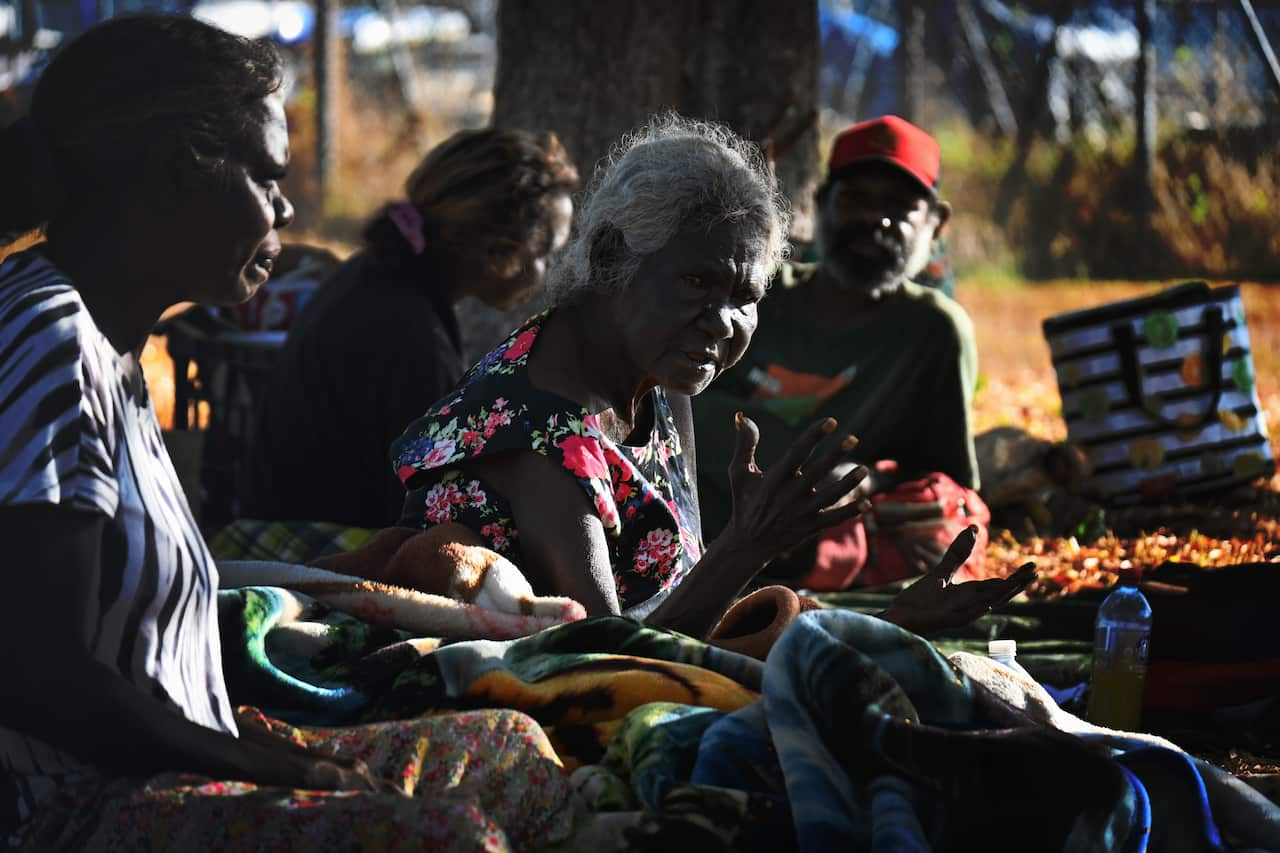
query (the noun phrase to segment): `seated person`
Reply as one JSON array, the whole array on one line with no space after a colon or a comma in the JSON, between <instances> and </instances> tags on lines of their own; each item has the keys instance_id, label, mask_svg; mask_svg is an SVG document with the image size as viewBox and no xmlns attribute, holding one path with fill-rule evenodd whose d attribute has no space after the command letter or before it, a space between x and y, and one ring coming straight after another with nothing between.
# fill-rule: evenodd
<instances>
[{"instance_id":1,"label":"seated person","mask_svg":"<svg viewBox=\"0 0 1280 853\"><path fill-rule=\"evenodd\" d=\"M388 526L396 520L405 494L387 460L387 448L412 419L450 390L464 373L463 343L453 305L469 294L498 308L513 305L541 286L548 256L567 240L577 174L554 135L489 129L461 131L431 150L406 181L408 200L388 204L366 228L366 247L347 261L312 297L292 328L265 388L240 497L241 515L254 519L324 521L371 528Z\"/></svg>"},{"instance_id":2,"label":"seated person","mask_svg":"<svg viewBox=\"0 0 1280 853\"><path fill-rule=\"evenodd\" d=\"M936 288L917 285L912 279L926 268L939 233L950 217L951 207L936 194L940 147L927 133L892 115L847 128L835 141L826 180L817 193L819 263L786 265L759 306L760 328L744 358L694 405L697 442L704 463L700 483L705 528L717 531L731 516L731 493L714 474L734 452L719 431L731 412L743 410L759 423L767 440L760 452L762 462L773 463L814 416L832 416L860 437L855 458L874 470L858 489L862 495L886 492L898 481L937 472L969 491L979 486L969 411L976 379L976 347L970 320L961 307ZM815 544L795 552L772 571L779 574L808 575L815 565ZM907 556L914 569L933 566L941 554L935 540L911 539L903 546L917 549ZM866 562L866 548L844 559ZM810 575L802 585L826 589ZM885 461L896 463L896 474L887 474ZM852 468L851 460L836 469L837 475ZM851 541L866 543L864 531Z\"/></svg>"},{"instance_id":3,"label":"seated person","mask_svg":"<svg viewBox=\"0 0 1280 853\"><path fill-rule=\"evenodd\" d=\"M434 747L464 736L486 750L472 714L332 730L291 729L252 712L234 712L223 671L216 597L220 578L169 461L139 361L150 331L166 307L185 301L229 306L245 301L268 279L294 211L279 187L289 160L280 57L270 45L242 39L183 15L113 18L62 47L34 87L29 115L0 131L0 236L43 230L48 241L8 256L0 265L0 336L4 349L0 421L0 531L7 545L0 611L0 665L6 679L0 709L0 845L33 850L376 849L399 837L439 850L462 820L519 824L546 804L540 788L496 784L484 761L513 774L532 773L557 760L545 735L530 718L508 711L485 711L484 737L507 748L481 759ZM470 784L465 798L455 791L461 761ZM518 842L531 847L550 839L535 834Z\"/></svg>"},{"instance_id":4,"label":"seated person","mask_svg":"<svg viewBox=\"0 0 1280 853\"><path fill-rule=\"evenodd\" d=\"M554 308L532 318L472 368L459 386L409 427L392 448L393 461L408 490L400 525L425 529L454 521L469 528L521 568L539 594L570 596L592 615L620 613L702 637L771 558L861 511L860 501L840 502L868 472L851 464L851 439L818 454L813 448L837 426L827 417L802 430L778 465L763 471L753 461L759 431L748 417L725 414L722 431L736 423L736 446L729 469L732 510L721 534L704 548L696 487L697 468L689 400L740 359L756 329L758 304L784 253L787 217L772 175L754 148L723 128L670 115L626 138L580 210L575 236L548 282ZM1031 577L1026 573L1007 580L932 589L945 608L958 597L1007 596ZM849 473L833 478L832 470L848 465Z\"/></svg>"}]
</instances>

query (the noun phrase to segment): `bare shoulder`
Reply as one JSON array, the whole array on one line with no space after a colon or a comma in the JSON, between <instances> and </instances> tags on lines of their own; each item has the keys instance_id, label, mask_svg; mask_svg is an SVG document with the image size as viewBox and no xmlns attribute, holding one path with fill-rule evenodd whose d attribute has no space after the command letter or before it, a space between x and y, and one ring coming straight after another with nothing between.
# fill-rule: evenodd
<instances>
[{"instance_id":1,"label":"bare shoulder","mask_svg":"<svg viewBox=\"0 0 1280 853\"><path fill-rule=\"evenodd\" d=\"M531 516L545 518L550 514L559 515L571 514L576 515L593 514L591 504L585 491L570 472L546 456L533 450L519 450L499 453L461 463L458 468L465 474L477 477L497 490L509 501L514 511L521 520Z\"/></svg>"}]
</instances>

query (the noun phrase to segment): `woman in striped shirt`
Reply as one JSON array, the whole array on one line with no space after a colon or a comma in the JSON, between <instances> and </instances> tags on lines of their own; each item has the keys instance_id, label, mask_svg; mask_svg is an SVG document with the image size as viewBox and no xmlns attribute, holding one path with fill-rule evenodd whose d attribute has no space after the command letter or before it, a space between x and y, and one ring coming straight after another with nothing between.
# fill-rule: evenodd
<instances>
[{"instance_id":1,"label":"woman in striped shirt","mask_svg":"<svg viewBox=\"0 0 1280 853\"><path fill-rule=\"evenodd\" d=\"M0 236L43 229L48 241L0 263L0 535L6 543L5 593L0 596L0 670L5 676L0 712L0 842L35 847L230 847L274 847L292 847L302 833L316 846L348 845L369 831L427 846L502 826L522 845L546 841L569 790L544 735L528 717L503 711L353 729L326 739L254 716L236 722L221 667L216 609L217 573L166 455L138 360L149 333L164 308L182 301L230 305L249 298L268 278L294 211L278 185L290 159L278 56L270 47L240 39L186 17L140 16L107 22L72 42L50 64L35 89L28 116L0 132ZM437 743L462 737L505 750L490 774L469 772L467 800L425 783L405 795L438 758ZM206 784L156 782L161 770L197 774ZM352 756L378 756L374 771Z\"/></svg>"}]
</instances>

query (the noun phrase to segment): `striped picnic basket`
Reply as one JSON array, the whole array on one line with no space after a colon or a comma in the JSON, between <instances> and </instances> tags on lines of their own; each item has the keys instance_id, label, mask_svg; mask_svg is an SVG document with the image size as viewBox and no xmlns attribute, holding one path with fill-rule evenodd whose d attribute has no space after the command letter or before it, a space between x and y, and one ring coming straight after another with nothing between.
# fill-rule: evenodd
<instances>
[{"instance_id":1,"label":"striped picnic basket","mask_svg":"<svg viewBox=\"0 0 1280 853\"><path fill-rule=\"evenodd\" d=\"M1059 384L1069 439L1087 451L1093 468L1092 485L1101 498L1116 505L1206 494L1274 473L1275 467L1255 383L1249 338L1238 286L1212 288L1204 281L1176 285L1158 294L1053 316L1043 322Z\"/></svg>"}]
</instances>

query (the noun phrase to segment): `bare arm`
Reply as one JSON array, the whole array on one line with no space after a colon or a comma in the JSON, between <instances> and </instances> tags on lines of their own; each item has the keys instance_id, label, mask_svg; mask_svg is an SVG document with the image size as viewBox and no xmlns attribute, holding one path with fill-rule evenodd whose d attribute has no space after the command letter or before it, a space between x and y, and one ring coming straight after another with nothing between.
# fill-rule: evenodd
<instances>
[{"instance_id":1,"label":"bare arm","mask_svg":"<svg viewBox=\"0 0 1280 853\"><path fill-rule=\"evenodd\" d=\"M837 428L834 420L827 418L812 424L770 471L761 471L754 458L760 432L751 419L738 415L735 453L728 472L734 508L728 525L678 587L652 614L649 621L701 638L706 635L754 577L774 557L798 545L824 529L836 525L866 509L862 499L839 505L840 499L856 487L867 474L866 468L855 467L844 477L832 479L831 470L848 459L857 442L847 438L822 453L815 452L820 442Z\"/></svg>"},{"instance_id":2,"label":"bare arm","mask_svg":"<svg viewBox=\"0 0 1280 853\"><path fill-rule=\"evenodd\" d=\"M519 451L470 461L461 466L466 473L479 477L499 491L510 503L524 561L520 568L538 593L567 596L581 603L590 617L621 613L611 566L606 532L586 493L573 476L551 460L534 451Z\"/></svg>"},{"instance_id":3,"label":"bare arm","mask_svg":"<svg viewBox=\"0 0 1280 853\"><path fill-rule=\"evenodd\" d=\"M97 574L104 521L102 516L46 505L0 507L0 535L9 545L6 595L0 596L0 667L6 674L6 694L22 700L0 702L0 723L62 749L83 761L120 774L141 775L167 770L180 770L265 784L330 789L368 790L374 786L364 769L351 763L329 761L281 739L248 732L241 739L190 722L92 657L86 635L92 580Z\"/></svg>"},{"instance_id":4,"label":"bare arm","mask_svg":"<svg viewBox=\"0 0 1280 853\"><path fill-rule=\"evenodd\" d=\"M824 530L858 514L867 507L865 499L842 504L840 499L858 486L868 472L860 466L841 479L831 480L829 471L849 458L857 442L845 440L818 454L817 445L836 428L831 418L813 423L771 470L761 471L753 459L759 431L745 416L738 423L737 448L729 474L735 499L732 521L670 595L647 617L650 623L703 638L769 560ZM542 455L528 450L469 462L464 469L494 485L509 500L520 536L526 574L536 591L571 597L583 604L590 616L620 613L605 531L585 493L570 474ZM1034 571L1024 570L1015 580L951 586L949 580L912 590L885 615L890 621L919 630L968 621L989 602L999 605L1032 580ZM938 577L948 579L965 544L972 549L972 538L963 539L951 559L937 569Z\"/></svg>"},{"instance_id":5,"label":"bare arm","mask_svg":"<svg viewBox=\"0 0 1280 853\"><path fill-rule=\"evenodd\" d=\"M677 589L651 614L650 621L699 637L709 632L751 579L774 557L804 542L822 530L839 524L869 507L866 499L844 500L866 478L867 470L859 465L840 478L831 472L846 469L858 442L849 437L823 452L817 449L824 436L834 431L836 424L829 418L811 425L773 468L762 472L754 461L759 432L751 420L740 416L734 460L728 472L735 504L729 524ZM921 634L962 625L1010 600L1035 578L1034 564L1028 564L1006 579L952 585L950 578L974 547L976 529L967 528L927 576L901 594L881 617Z\"/></svg>"},{"instance_id":6,"label":"bare arm","mask_svg":"<svg viewBox=\"0 0 1280 853\"><path fill-rule=\"evenodd\" d=\"M815 459L808 459L817 443L835 427L832 421L816 422L772 474L766 477L753 463L757 431L747 418L739 426L739 444L732 475L736 494L735 521L649 618L649 622L700 637L707 634L746 585L775 554L860 511L858 504L822 511L866 475L863 469L827 486L816 485L825 472L852 448L839 445ZM547 458L530 450L467 462L463 470L490 483L508 499L519 533L526 576L539 592L570 596L581 603L591 616L620 613L606 533L585 492L570 474ZM792 473L804 461L808 466L804 477L795 477Z\"/></svg>"}]
</instances>

